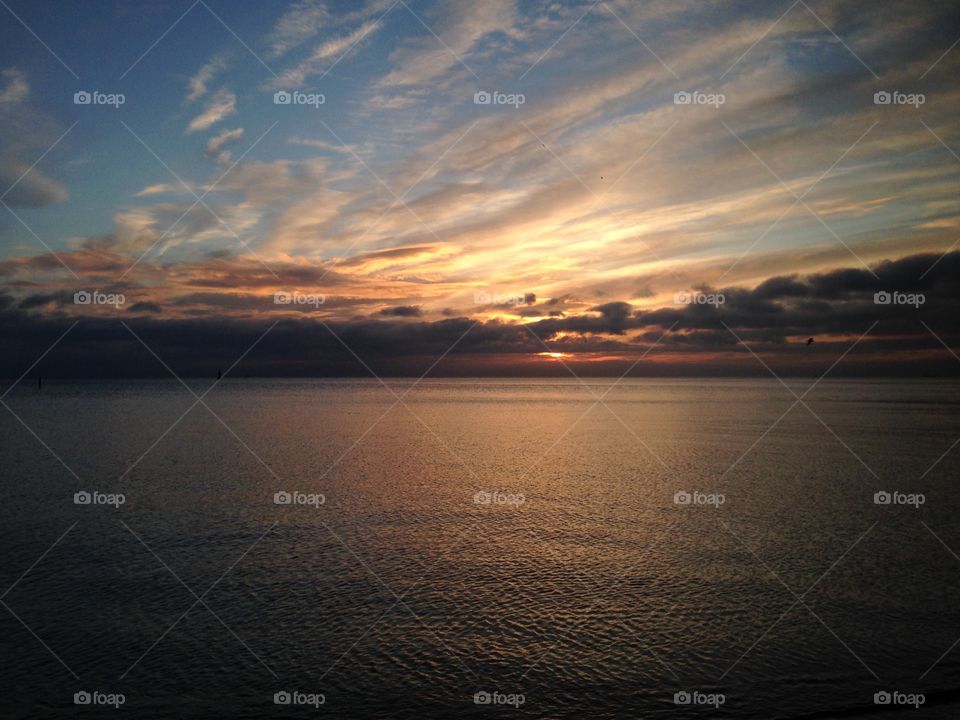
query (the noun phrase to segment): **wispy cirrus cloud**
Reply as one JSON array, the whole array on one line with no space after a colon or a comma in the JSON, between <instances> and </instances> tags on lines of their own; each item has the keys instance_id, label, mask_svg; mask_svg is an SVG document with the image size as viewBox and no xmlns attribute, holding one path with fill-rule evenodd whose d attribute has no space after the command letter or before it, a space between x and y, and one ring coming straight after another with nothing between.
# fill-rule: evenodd
<instances>
[{"instance_id":1,"label":"wispy cirrus cloud","mask_svg":"<svg viewBox=\"0 0 960 720\"><path fill-rule=\"evenodd\" d=\"M217 91L213 96L201 114L195 117L188 125L186 132L191 133L206 129L226 118L236 113L236 95L225 88Z\"/></svg>"},{"instance_id":2,"label":"wispy cirrus cloud","mask_svg":"<svg viewBox=\"0 0 960 720\"><path fill-rule=\"evenodd\" d=\"M227 67L227 62L225 57L221 55L217 55L212 58L199 69L188 81L188 94L186 97L186 102L192 102L207 94L208 90L208 84Z\"/></svg>"}]
</instances>

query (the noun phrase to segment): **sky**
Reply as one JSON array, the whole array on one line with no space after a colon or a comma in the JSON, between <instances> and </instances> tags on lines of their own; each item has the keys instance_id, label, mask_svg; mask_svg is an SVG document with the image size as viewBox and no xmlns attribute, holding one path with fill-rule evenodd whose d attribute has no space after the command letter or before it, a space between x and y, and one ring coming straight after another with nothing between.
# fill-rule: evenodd
<instances>
[{"instance_id":1,"label":"sky","mask_svg":"<svg viewBox=\"0 0 960 720\"><path fill-rule=\"evenodd\" d=\"M0 287L1 374L13 378L28 370L56 375L206 374L236 365L237 373L280 375L814 375L955 375L960 366L960 127L960 10L954 2L715 2L704 0L568 2L377 0L59 2L4 0L0 5Z\"/></svg>"}]
</instances>

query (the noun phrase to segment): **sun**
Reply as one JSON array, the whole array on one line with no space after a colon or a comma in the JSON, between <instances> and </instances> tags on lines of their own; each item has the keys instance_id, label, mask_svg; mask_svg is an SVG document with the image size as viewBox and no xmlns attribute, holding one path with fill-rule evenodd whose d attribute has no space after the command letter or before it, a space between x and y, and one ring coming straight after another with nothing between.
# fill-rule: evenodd
<instances>
[{"instance_id":1,"label":"sun","mask_svg":"<svg viewBox=\"0 0 960 720\"><path fill-rule=\"evenodd\" d=\"M572 356L568 353L558 352L541 352L537 354L542 357L545 357L556 360L561 360Z\"/></svg>"}]
</instances>

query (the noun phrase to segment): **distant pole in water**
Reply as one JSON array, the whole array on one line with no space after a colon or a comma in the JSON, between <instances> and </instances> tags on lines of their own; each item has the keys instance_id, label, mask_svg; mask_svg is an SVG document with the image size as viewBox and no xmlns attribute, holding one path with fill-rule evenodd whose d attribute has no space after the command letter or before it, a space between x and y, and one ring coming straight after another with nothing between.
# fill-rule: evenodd
<instances>
[{"instance_id":1,"label":"distant pole in water","mask_svg":"<svg viewBox=\"0 0 960 720\"><path fill-rule=\"evenodd\" d=\"M221 372L218 368L217 375L217 379L220 380L222 376Z\"/></svg>"},{"instance_id":2,"label":"distant pole in water","mask_svg":"<svg viewBox=\"0 0 960 720\"><path fill-rule=\"evenodd\" d=\"M38 390L42 389L42 376L38 376Z\"/></svg>"}]
</instances>

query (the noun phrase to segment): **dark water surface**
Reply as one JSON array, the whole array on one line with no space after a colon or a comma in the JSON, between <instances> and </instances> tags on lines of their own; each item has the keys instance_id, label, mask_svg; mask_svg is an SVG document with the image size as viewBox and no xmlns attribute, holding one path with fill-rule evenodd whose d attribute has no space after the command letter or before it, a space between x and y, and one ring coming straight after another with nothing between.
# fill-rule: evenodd
<instances>
[{"instance_id":1,"label":"dark water surface","mask_svg":"<svg viewBox=\"0 0 960 720\"><path fill-rule=\"evenodd\" d=\"M938 381L822 381L800 402L777 380L605 380L425 380L408 392L412 381L224 380L202 399L208 409L176 381L46 384L41 394L25 380L0 407L3 553L0 562L0 717L272 717L803 718L960 717L960 596L959 449L960 383ZM124 694L121 709L73 705L78 691ZM274 694L283 690L324 695L321 707L274 705ZM922 708L874 704L878 691L925 694ZM720 708L674 704L675 692L722 693ZM877 491L922 494L923 505L875 504ZM78 491L124 495L121 506L73 503ZM521 706L475 704L480 691L524 696ZM275 504L275 493L294 491L321 504ZM719 503L677 504L678 491ZM799 396L813 381L788 381ZM190 381L199 396L211 383Z\"/></svg>"}]
</instances>

